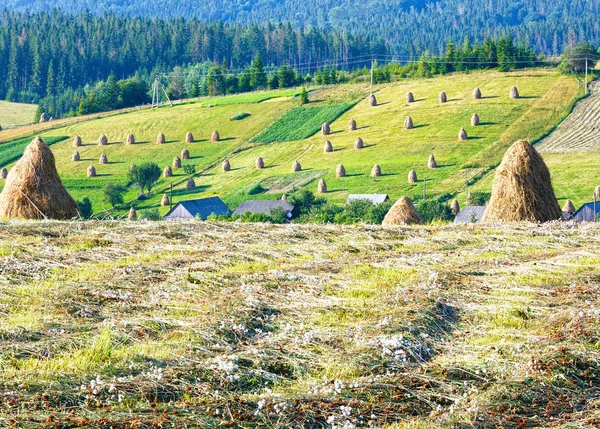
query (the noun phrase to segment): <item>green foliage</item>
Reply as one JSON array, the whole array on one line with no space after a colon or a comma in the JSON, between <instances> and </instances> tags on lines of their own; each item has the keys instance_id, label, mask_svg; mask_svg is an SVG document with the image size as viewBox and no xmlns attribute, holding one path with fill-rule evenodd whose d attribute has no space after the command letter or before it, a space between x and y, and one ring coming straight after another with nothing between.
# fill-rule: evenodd
<instances>
[{"instance_id":1,"label":"green foliage","mask_svg":"<svg viewBox=\"0 0 600 429\"><path fill-rule=\"evenodd\" d=\"M85 196L82 200L77 202L80 215L82 218L87 219L91 217L93 213L92 204L89 198Z\"/></svg>"},{"instance_id":2,"label":"green foliage","mask_svg":"<svg viewBox=\"0 0 600 429\"><path fill-rule=\"evenodd\" d=\"M252 115L250 113L242 112L241 112L236 114L230 118L230 121L237 121L242 120Z\"/></svg>"},{"instance_id":3,"label":"green foliage","mask_svg":"<svg viewBox=\"0 0 600 429\"><path fill-rule=\"evenodd\" d=\"M153 208L149 209L141 210L138 217L140 219L152 221L158 221L162 219L162 217L160 214L159 210L156 208Z\"/></svg>"},{"instance_id":4,"label":"green foliage","mask_svg":"<svg viewBox=\"0 0 600 429\"><path fill-rule=\"evenodd\" d=\"M123 185L112 183L108 183L102 188L103 196L103 201L108 204L110 204L113 209L117 206L124 203L124 195L127 190Z\"/></svg>"},{"instance_id":5,"label":"green foliage","mask_svg":"<svg viewBox=\"0 0 600 429\"><path fill-rule=\"evenodd\" d=\"M308 93L305 87L303 87L299 97L299 103L300 105L304 105L309 103L309 98Z\"/></svg>"},{"instance_id":6,"label":"green foliage","mask_svg":"<svg viewBox=\"0 0 600 429\"><path fill-rule=\"evenodd\" d=\"M361 222L371 224L381 224L385 216L393 204L389 202L374 205L370 200L355 200L345 205L344 209L349 219L351 219L355 222Z\"/></svg>"},{"instance_id":7,"label":"green foliage","mask_svg":"<svg viewBox=\"0 0 600 429\"><path fill-rule=\"evenodd\" d=\"M27 137L21 139L15 140L11 142L0 144L0 167L4 167L18 160L22 155L25 148L31 141L33 137ZM66 140L69 137L63 136L57 136L49 137L47 136L43 138L46 144L50 146L58 142Z\"/></svg>"},{"instance_id":8,"label":"green foliage","mask_svg":"<svg viewBox=\"0 0 600 429\"><path fill-rule=\"evenodd\" d=\"M489 201L491 194L490 192L480 191L472 191L469 195L469 205L476 206L485 206L487 201Z\"/></svg>"},{"instance_id":9,"label":"green foliage","mask_svg":"<svg viewBox=\"0 0 600 429\"><path fill-rule=\"evenodd\" d=\"M189 176L195 174L196 170L196 166L192 164L186 164L182 166L184 173Z\"/></svg>"},{"instance_id":10,"label":"green foliage","mask_svg":"<svg viewBox=\"0 0 600 429\"><path fill-rule=\"evenodd\" d=\"M436 199L426 199L424 200L420 200L416 205L416 209L421 215L424 219L426 223L430 223L434 221L450 221L453 219L453 215L451 209L446 203Z\"/></svg>"},{"instance_id":11,"label":"green foliage","mask_svg":"<svg viewBox=\"0 0 600 429\"><path fill-rule=\"evenodd\" d=\"M315 197L314 193L307 189L302 189L295 192L289 197L288 201L294 208L294 215L297 216L304 215L308 214L313 207L321 205L326 201Z\"/></svg>"},{"instance_id":12,"label":"green foliage","mask_svg":"<svg viewBox=\"0 0 600 429\"><path fill-rule=\"evenodd\" d=\"M147 189L149 193L153 186L158 180L160 177L162 172L160 168L156 163L151 162L147 162L139 165L135 165L130 169L128 174L129 180L140 188L140 194L144 194L144 189Z\"/></svg>"},{"instance_id":13,"label":"green foliage","mask_svg":"<svg viewBox=\"0 0 600 429\"><path fill-rule=\"evenodd\" d=\"M324 122L331 123L354 105L353 103L343 103L341 104L328 104L316 106L304 107L298 107L289 111L256 137L252 139L252 142L266 143L292 141L308 138L318 132Z\"/></svg>"},{"instance_id":14,"label":"green foliage","mask_svg":"<svg viewBox=\"0 0 600 429\"><path fill-rule=\"evenodd\" d=\"M586 69L586 63L588 71L594 69L598 58L598 51L595 46L588 42L580 42L574 47L566 47L562 55L562 60L559 67L562 73L583 73Z\"/></svg>"}]
</instances>

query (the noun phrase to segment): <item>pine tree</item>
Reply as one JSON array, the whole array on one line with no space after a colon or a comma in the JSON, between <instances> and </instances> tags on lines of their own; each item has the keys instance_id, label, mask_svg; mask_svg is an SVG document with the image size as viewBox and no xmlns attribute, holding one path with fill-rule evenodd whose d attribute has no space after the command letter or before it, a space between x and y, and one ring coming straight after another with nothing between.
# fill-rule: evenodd
<instances>
[{"instance_id":1,"label":"pine tree","mask_svg":"<svg viewBox=\"0 0 600 429\"><path fill-rule=\"evenodd\" d=\"M251 65L250 70L250 85L252 89L264 89L267 84L267 76L265 72L262 60L260 55L256 55Z\"/></svg>"},{"instance_id":2,"label":"pine tree","mask_svg":"<svg viewBox=\"0 0 600 429\"><path fill-rule=\"evenodd\" d=\"M53 63L54 62L50 61L47 74L46 93L47 96L52 96L56 93L55 80L54 72Z\"/></svg>"}]
</instances>

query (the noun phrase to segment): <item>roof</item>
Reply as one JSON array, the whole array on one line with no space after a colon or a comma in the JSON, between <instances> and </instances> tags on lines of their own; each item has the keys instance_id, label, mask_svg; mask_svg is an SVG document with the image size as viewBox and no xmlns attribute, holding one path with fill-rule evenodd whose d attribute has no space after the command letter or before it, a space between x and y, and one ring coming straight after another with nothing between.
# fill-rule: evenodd
<instances>
[{"instance_id":1,"label":"roof","mask_svg":"<svg viewBox=\"0 0 600 429\"><path fill-rule=\"evenodd\" d=\"M241 215L247 212L252 213L263 213L269 216L273 209L282 208L284 212L289 213L295 208L286 201L282 200L249 200L240 204L234 212L237 215Z\"/></svg>"},{"instance_id":2,"label":"roof","mask_svg":"<svg viewBox=\"0 0 600 429\"><path fill-rule=\"evenodd\" d=\"M593 222L596 220L597 216L600 212L600 201L595 202L589 202L584 204L574 213L570 219L577 222ZM594 211L594 203L596 207Z\"/></svg>"},{"instance_id":3,"label":"roof","mask_svg":"<svg viewBox=\"0 0 600 429\"><path fill-rule=\"evenodd\" d=\"M230 213L230 209L218 196L193 200L181 201L167 213L163 219L167 220L182 219L193 219L199 216L203 221L212 214L224 216Z\"/></svg>"},{"instance_id":4,"label":"roof","mask_svg":"<svg viewBox=\"0 0 600 429\"><path fill-rule=\"evenodd\" d=\"M371 203L375 205L383 203L389 200L389 196L386 194L350 194L347 199L346 204L354 201L361 200L367 200L371 201Z\"/></svg>"},{"instance_id":5,"label":"roof","mask_svg":"<svg viewBox=\"0 0 600 429\"><path fill-rule=\"evenodd\" d=\"M456 224L465 224L480 223L486 210L486 206L467 206L460 211L456 216L454 222Z\"/></svg>"}]
</instances>

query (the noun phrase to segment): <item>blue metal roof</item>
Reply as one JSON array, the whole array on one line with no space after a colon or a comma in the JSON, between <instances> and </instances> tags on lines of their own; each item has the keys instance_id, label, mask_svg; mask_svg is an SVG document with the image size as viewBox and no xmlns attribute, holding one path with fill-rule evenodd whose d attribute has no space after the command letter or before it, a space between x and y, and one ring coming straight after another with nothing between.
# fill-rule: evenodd
<instances>
[{"instance_id":1,"label":"blue metal roof","mask_svg":"<svg viewBox=\"0 0 600 429\"><path fill-rule=\"evenodd\" d=\"M199 216L203 221L212 214L224 216L230 213L230 209L218 196L193 200L181 201L167 213L163 219L167 220L182 219L193 219Z\"/></svg>"},{"instance_id":2,"label":"blue metal roof","mask_svg":"<svg viewBox=\"0 0 600 429\"><path fill-rule=\"evenodd\" d=\"M600 212L600 200L595 203L596 206L594 211L594 202L589 202L582 205L573 215L570 219L577 222L595 222L597 216Z\"/></svg>"},{"instance_id":3,"label":"blue metal roof","mask_svg":"<svg viewBox=\"0 0 600 429\"><path fill-rule=\"evenodd\" d=\"M241 215L247 212L252 213L263 213L270 216L271 210L276 208L280 208L284 210L284 212L288 213L293 211L294 207L286 201L282 200L247 200L249 201L242 202L234 212L234 214Z\"/></svg>"}]
</instances>

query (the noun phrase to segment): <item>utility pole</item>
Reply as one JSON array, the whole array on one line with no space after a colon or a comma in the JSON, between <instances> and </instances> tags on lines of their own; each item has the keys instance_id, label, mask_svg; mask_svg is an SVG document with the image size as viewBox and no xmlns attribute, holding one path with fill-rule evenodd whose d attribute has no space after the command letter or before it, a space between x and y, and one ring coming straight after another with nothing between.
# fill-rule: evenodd
<instances>
[{"instance_id":1,"label":"utility pole","mask_svg":"<svg viewBox=\"0 0 600 429\"><path fill-rule=\"evenodd\" d=\"M160 103L160 91L161 89L170 105L173 106L173 105L164 87L161 83L157 74L153 85L153 92L152 109L157 108L159 107Z\"/></svg>"},{"instance_id":2,"label":"utility pole","mask_svg":"<svg viewBox=\"0 0 600 429\"><path fill-rule=\"evenodd\" d=\"M427 185L427 179L428 178L424 177L424 182L423 197L424 201L426 199Z\"/></svg>"},{"instance_id":3,"label":"utility pole","mask_svg":"<svg viewBox=\"0 0 600 429\"><path fill-rule=\"evenodd\" d=\"M170 196L169 200L170 206L170 210L172 210L173 204L172 193L173 195L173 184L171 180L170 187Z\"/></svg>"},{"instance_id":4,"label":"utility pole","mask_svg":"<svg viewBox=\"0 0 600 429\"><path fill-rule=\"evenodd\" d=\"M466 169L465 170L465 178L466 196L466 203L468 206L469 202L469 196L468 179L468 173Z\"/></svg>"},{"instance_id":5,"label":"utility pole","mask_svg":"<svg viewBox=\"0 0 600 429\"><path fill-rule=\"evenodd\" d=\"M588 95L588 60L586 56L585 63L585 95Z\"/></svg>"}]
</instances>

